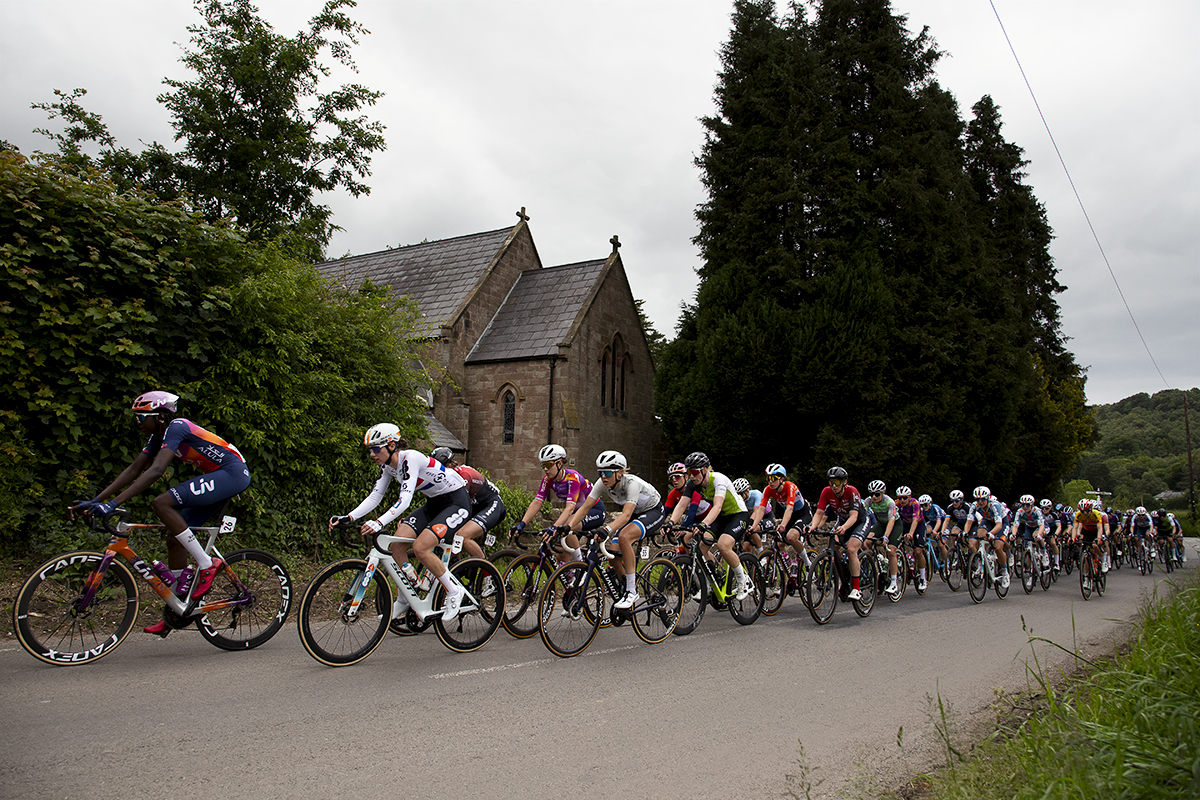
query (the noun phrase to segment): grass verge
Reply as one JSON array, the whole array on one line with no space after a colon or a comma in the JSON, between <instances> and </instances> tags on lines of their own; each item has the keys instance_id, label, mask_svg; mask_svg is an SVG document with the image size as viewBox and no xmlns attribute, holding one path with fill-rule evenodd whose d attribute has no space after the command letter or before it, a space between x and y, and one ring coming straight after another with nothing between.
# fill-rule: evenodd
<instances>
[{"instance_id":1,"label":"grass verge","mask_svg":"<svg viewBox=\"0 0 1200 800\"><path fill-rule=\"evenodd\" d=\"M1027 712L1004 719L992 735L974 747L969 758L951 746L947 728L938 728L947 743L948 768L922 779L918 796L935 800L993 798L1032 800L1114 798L1177 800L1200 797L1200 574L1194 571L1176 578L1168 595L1148 597L1129 648L1069 676L1042 664L1037 658L1036 644L1059 645L1033 636L1029 641L1035 655L1031 675L1039 690L1026 699Z\"/></svg>"}]
</instances>

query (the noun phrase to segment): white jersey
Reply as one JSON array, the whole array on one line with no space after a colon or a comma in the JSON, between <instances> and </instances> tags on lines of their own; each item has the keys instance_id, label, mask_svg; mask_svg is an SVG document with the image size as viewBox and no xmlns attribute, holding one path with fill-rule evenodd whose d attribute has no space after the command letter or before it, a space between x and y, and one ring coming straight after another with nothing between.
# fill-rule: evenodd
<instances>
[{"instance_id":1,"label":"white jersey","mask_svg":"<svg viewBox=\"0 0 1200 800\"><path fill-rule=\"evenodd\" d=\"M634 515L640 515L661 505L661 495L655 487L633 474L626 472L618 482L610 489L599 480L594 484L588 496L593 499L600 499L602 493L607 495L617 507L612 510L618 510L628 503L635 502Z\"/></svg>"},{"instance_id":2,"label":"white jersey","mask_svg":"<svg viewBox=\"0 0 1200 800\"><path fill-rule=\"evenodd\" d=\"M353 519L357 520L378 506L393 478L400 482L400 498L377 520L384 526L401 516L410 506L417 490L429 497L434 497L466 487L466 482L458 473L430 457L414 450L401 450L396 468L386 464L381 467L380 475L371 494L356 508L348 514Z\"/></svg>"}]
</instances>

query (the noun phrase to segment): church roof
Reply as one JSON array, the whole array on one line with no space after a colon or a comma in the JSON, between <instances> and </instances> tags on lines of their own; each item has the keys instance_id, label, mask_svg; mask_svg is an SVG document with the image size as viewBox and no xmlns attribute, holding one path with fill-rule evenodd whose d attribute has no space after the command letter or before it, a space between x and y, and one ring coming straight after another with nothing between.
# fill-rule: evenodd
<instances>
[{"instance_id":1,"label":"church roof","mask_svg":"<svg viewBox=\"0 0 1200 800\"><path fill-rule=\"evenodd\" d=\"M602 259L573 264L527 271L522 273L485 331L465 359L466 363L546 357L557 353L559 344L565 341L607 262Z\"/></svg>"},{"instance_id":2,"label":"church roof","mask_svg":"<svg viewBox=\"0 0 1200 800\"><path fill-rule=\"evenodd\" d=\"M326 278L352 284L355 288L368 278L377 287L392 287L417 303L424 323L418 330L419 335L431 337L437 336L442 325L447 323L500 251L512 228L498 230L431 242L412 245L320 263L316 267Z\"/></svg>"}]
</instances>

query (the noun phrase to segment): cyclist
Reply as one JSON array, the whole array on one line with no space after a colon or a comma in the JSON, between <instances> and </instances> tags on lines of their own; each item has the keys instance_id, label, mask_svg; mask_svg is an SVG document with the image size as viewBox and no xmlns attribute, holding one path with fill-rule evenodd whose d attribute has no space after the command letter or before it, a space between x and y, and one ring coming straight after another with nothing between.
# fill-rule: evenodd
<instances>
[{"instance_id":1,"label":"cyclist","mask_svg":"<svg viewBox=\"0 0 1200 800\"><path fill-rule=\"evenodd\" d=\"M773 514L777 518L776 531L782 531L787 542L799 556L807 567L812 565L804 541L804 527L812 520L812 512L796 484L786 480L786 469L779 463L770 463L766 469L768 483L757 506L752 511L751 531L756 531L765 517ZM775 514L776 503L781 509Z\"/></svg>"},{"instance_id":2,"label":"cyclist","mask_svg":"<svg viewBox=\"0 0 1200 800\"><path fill-rule=\"evenodd\" d=\"M681 462L676 462L668 468L668 478L671 489L664 504L665 510L673 512L683 495L683 491L687 483L687 467ZM686 513L681 523L682 527L689 527L693 525L697 516L706 514L711 505L698 491L693 491L685 503Z\"/></svg>"},{"instance_id":3,"label":"cyclist","mask_svg":"<svg viewBox=\"0 0 1200 800\"><path fill-rule=\"evenodd\" d=\"M1180 563L1187 563L1186 549L1183 545L1182 525L1173 513L1168 513L1168 518L1172 524L1174 531L1173 540L1176 548L1176 552Z\"/></svg>"},{"instance_id":4,"label":"cyclist","mask_svg":"<svg viewBox=\"0 0 1200 800\"><path fill-rule=\"evenodd\" d=\"M715 537L717 550L733 572L737 582L736 598L741 601L748 596L753 588L742 566L737 552L744 535L748 518L748 514L742 499L733 489L733 485L728 477L712 469L710 460L705 453L697 451L688 455L684 462L688 470L689 482L683 492L686 497L698 492L712 504L699 523L701 528L710 530ZM680 523L687 509L681 504L676 504L671 519L674 524ZM712 559L710 547L702 540L701 549L705 558ZM690 540L690 533L685 536L685 541Z\"/></svg>"},{"instance_id":5,"label":"cyclist","mask_svg":"<svg viewBox=\"0 0 1200 800\"><path fill-rule=\"evenodd\" d=\"M1052 568L1056 574L1060 568L1060 555L1059 542L1062 536L1063 530L1061 519L1054 511L1054 504L1048 499L1043 499L1039 504L1045 520L1047 549L1049 553L1044 560L1043 567L1052 567L1048 560L1053 559Z\"/></svg>"},{"instance_id":6,"label":"cyclist","mask_svg":"<svg viewBox=\"0 0 1200 800\"><path fill-rule=\"evenodd\" d=\"M439 447L430 452L431 457L458 473L465 480L471 504L470 510L472 517L460 527L459 534L464 538L463 546L469 555L480 558L484 557L484 550L476 540L481 535L502 522L507 514L507 510L497 487L484 475L470 466L457 464L449 447Z\"/></svg>"},{"instance_id":7,"label":"cyclist","mask_svg":"<svg viewBox=\"0 0 1200 800\"><path fill-rule=\"evenodd\" d=\"M923 592L927 585L926 575L927 565L925 554L925 547L927 531L923 511L919 503L914 500L912 489L906 485L897 488L896 507L903 527L908 527L904 537L912 546L917 571L917 587ZM899 592L901 587L897 586L896 576L892 575L893 586L888 591L892 594Z\"/></svg>"},{"instance_id":8,"label":"cyclist","mask_svg":"<svg viewBox=\"0 0 1200 800\"><path fill-rule=\"evenodd\" d=\"M1072 541L1082 540L1086 549L1091 549L1098 557L1100 554L1099 546L1104 540L1104 532L1106 515L1093 508L1090 498L1083 498L1079 502L1072 529ZM1090 579L1084 578L1085 586L1090 588Z\"/></svg>"},{"instance_id":9,"label":"cyclist","mask_svg":"<svg viewBox=\"0 0 1200 800\"><path fill-rule=\"evenodd\" d=\"M621 557L614 564L618 572L624 572L625 594L613 606L619 609L631 609L639 600L636 584L636 562L635 543L652 534L662 525L665 515L660 493L650 483L627 471L627 460L619 451L608 450L601 453L596 460L599 482L592 487L582 504L577 506L567 525L578 530L594 505L598 503L603 492L620 510L613 522L595 530L595 535L610 538L615 533Z\"/></svg>"},{"instance_id":10,"label":"cyclist","mask_svg":"<svg viewBox=\"0 0 1200 800\"><path fill-rule=\"evenodd\" d=\"M754 510L758 508L763 494L760 490L753 489L747 479L741 478L733 480L734 491L742 498L744 504L748 510ZM761 554L762 540L757 528L751 523L745 535L742 547L745 551ZM768 517L770 524L774 526L773 510L769 509L771 513Z\"/></svg>"},{"instance_id":11,"label":"cyclist","mask_svg":"<svg viewBox=\"0 0 1200 800\"><path fill-rule=\"evenodd\" d=\"M899 515L895 501L886 494L886 484L880 480L874 480L868 486L869 496L863 500L865 506L872 516L872 524L867 537L871 541L877 537L886 544L888 555L888 563L890 583L887 592L894 594L897 590L898 562L896 549L902 534L902 529L897 527Z\"/></svg>"},{"instance_id":12,"label":"cyclist","mask_svg":"<svg viewBox=\"0 0 1200 800\"><path fill-rule=\"evenodd\" d=\"M1167 548L1168 556L1175 557L1175 541L1174 543L1175 529L1174 521L1168 514L1164 508L1159 508L1152 520L1158 548Z\"/></svg>"},{"instance_id":13,"label":"cyclist","mask_svg":"<svg viewBox=\"0 0 1200 800\"><path fill-rule=\"evenodd\" d=\"M965 502L963 491L955 489L949 495L950 502L945 510L948 517L947 525L952 538L961 535L971 512L971 506Z\"/></svg>"},{"instance_id":14,"label":"cyclist","mask_svg":"<svg viewBox=\"0 0 1200 800\"><path fill-rule=\"evenodd\" d=\"M457 617L464 591L453 579L434 550L438 542L450 544L469 518L471 503L465 480L456 472L431 457L410 448L397 426L391 423L380 423L365 431L363 443L380 472L371 494L345 516L354 521L362 519L379 505L393 479L400 483L400 495L396 502L378 518L363 521L360 531L364 536L378 534L385 526L398 519L408 510L418 491L428 498L425 503L400 521L394 535L414 539L413 549L418 559L446 589L442 620L448 622ZM398 565L408 561L408 542L393 542L389 549ZM402 595L393 606L393 619L403 615L409 607ZM331 529L345 518L335 516L328 521Z\"/></svg>"},{"instance_id":15,"label":"cyclist","mask_svg":"<svg viewBox=\"0 0 1200 800\"><path fill-rule=\"evenodd\" d=\"M1046 529L1045 519L1039 506L1035 505L1035 498L1028 493L1020 497L1018 509L1015 516L1016 534L1025 544L1033 541L1044 542Z\"/></svg>"},{"instance_id":16,"label":"cyclist","mask_svg":"<svg viewBox=\"0 0 1200 800\"><path fill-rule=\"evenodd\" d=\"M820 528L825 521L828 513L832 511L837 523L831 533L837 545L846 548L851 578L851 589L846 599L855 600L860 599L861 565L859 554L874 523L874 517L865 506L856 488L848 484L848 472L840 466L834 466L826 473L829 484L823 489L817 504L810 530Z\"/></svg>"},{"instance_id":17,"label":"cyclist","mask_svg":"<svg viewBox=\"0 0 1200 800\"><path fill-rule=\"evenodd\" d=\"M176 458L199 469L202 475L174 486L156 497L150 505L167 530L168 566L178 577L175 589L186 592L186 573L189 557L195 561L198 571L191 597L200 598L209 590L222 564L221 560L210 558L192 531L192 526L202 526L227 499L243 491L251 481L244 458L234 445L187 419L176 417L179 397L166 391L150 391L136 397L131 406L138 430L150 438L138 456L102 491L91 500L81 502L70 509L105 517L156 482ZM142 630L166 638L171 629L165 619Z\"/></svg>"},{"instance_id":18,"label":"cyclist","mask_svg":"<svg viewBox=\"0 0 1200 800\"><path fill-rule=\"evenodd\" d=\"M924 518L928 536L932 538L936 545L941 561L946 562L948 555L948 551L945 539L945 530L948 518L944 510L934 502L930 494L923 494L918 498L918 502L921 507Z\"/></svg>"},{"instance_id":19,"label":"cyclist","mask_svg":"<svg viewBox=\"0 0 1200 800\"><path fill-rule=\"evenodd\" d=\"M541 448L538 455L544 474L534 499L528 507L521 521L510 529L510 534L517 535L527 526L541 508L551 491L566 504L551 527L557 528L565 526L576 510L592 490L592 484L578 472L566 467L566 450L559 445L550 444ZM601 500L592 506L589 513L581 520L579 530L586 532L594 530L602 525L605 519L605 507ZM572 560L583 560L578 539L572 532L563 537L563 545Z\"/></svg>"},{"instance_id":20,"label":"cyclist","mask_svg":"<svg viewBox=\"0 0 1200 800\"><path fill-rule=\"evenodd\" d=\"M1007 561L1006 544L1008 529L1005 525L1005 513L1000 503L992 497L988 487L980 485L974 491L975 502L964 528L964 534L968 536L968 545L972 556L978 548L980 539L986 536L992 543L1001 571L998 579L1001 587L1007 589L1010 583ZM970 533L973 525L976 529L976 536L972 537Z\"/></svg>"}]
</instances>

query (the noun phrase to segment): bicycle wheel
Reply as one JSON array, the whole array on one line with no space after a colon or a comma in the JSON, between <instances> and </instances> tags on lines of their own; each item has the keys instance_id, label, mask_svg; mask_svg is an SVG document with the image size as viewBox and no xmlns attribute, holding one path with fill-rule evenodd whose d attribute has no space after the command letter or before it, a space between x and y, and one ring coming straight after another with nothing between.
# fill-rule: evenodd
<instances>
[{"instance_id":1,"label":"bicycle wheel","mask_svg":"<svg viewBox=\"0 0 1200 800\"><path fill-rule=\"evenodd\" d=\"M992 585L997 597L1003 599L1008 594L1009 586L1004 585L1003 580L1005 572L1001 571L996 577ZM996 569L1000 570L1001 566L997 566ZM1010 577L1010 584L1011 582L1011 574Z\"/></svg>"},{"instance_id":2,"label":"bicycle wheel","mask_svg":"<svg viewBox=\"0 0 1200 800\"><path fill-rule=\"evenodd\" d=\"M467 591L468 596L463 598L459 613L453 620L447 622L440 616L434 620L433 626L438 637L446 647L456 652L468 652L478 649L488 642L500 627L504 616L505 594L503 577L493 562L484 559L470 558L455 563L450 569L451 573ZM436 609L442 607L446 594L445 588L438 582L432 606Z\"/></svg>"},{"instance_id":3,"label":"bicycle wheel","mask_svg":"<svg viewBox=\"0 0 1200 800\"><path fill-rule=\"evenodd\" d=\"M515 638L524 639L536 635L538 628L537 622L538 600L553 571L550 564L543 561L538 554L524 554L512 561L503 579L505 590L505 609L503 624L507 632Z\"/></svg>"},{"instance_id":4,"label":"bicycle wheel","mask_svg":"<svg viewBox=\"0 0 1200 800\"><path fill-rule=\"evenodd\" d=\"M1074 568L1076 554L1075 545L1071 544L1066 547L1062 560L1062 568L1066 575L1071 575Z\"/></svg>"},{"instance_id":5,"label":"bicycle wheel","mask_svg":"<svg viewBox=\"0 0 1200 800\"><path fill-rule=\"evenodd\" d=\"M783 559L779 558L774 551L768 551L763 553L759 560L760 568L764 583L764 602L761 614L772 616L778 613L787 594L788 578L788 572Z\"/></svg>"},{"instance_id":6,"label":"bicycle wheel","mask_svg":"<svg viewBox=\"0 0 1200 800\"><path fill-rule=\"evenodd\" d=\"M539 631L544 644L556 656L567 658L582 652L591 643L599 629L603 611L603 591L596 591L600 577L592 573L584 562L571 562L554 571L539 599L538 611Z\"/></svg>"},{"instance_id":7,"label":"bicycle wheel","mask_svg":"<svg viewBox=\"0 0 1200 800\"><path fill-rule=\"evenodd\" d=\"M1169 574L1173 572L1174 568L1174 557L1172 551L1174 546L1168 541L1163 541L1158 549L1159 555L1164 571Z\"/></svg>"},{"instance_id":8,"label":"bicycle wheel","mask_svg":"<svg viewBox=\"0 0 1200 800\"><path fill-rule=\"evenodd\" d=\"M898 547L896 552L897 566L896 583L898 591L894 593L888 593L889 600L894 603L899 601L906 592L909 577L907 553L903 547ZM890 584L890 574L887 582Z\"/></svg>"},{"instance_id":9,"label":"bicycle wheel","mask_svg":"<svg viewBox=\"0 0 1200 800\"><path fill-rule=\"evenodd\" d=\"M744 599L738 600L735 593L730 595L728 602L728 606L730 613L734 620L743 625L753 624L762 612L766 594L762 572L758 560L748 553L741 553L740 557L741 565L750 582L750 591ZM735 577L731 574L730 582L736 581Z\"/></svg>"},{"instance_id":10,"label":"bicycle wheel","mask_svg":"<svg viewBox=\"0 0 1200 800\"><path fill-rule=\"evenodd\" d=\"M375 571L358 607L352 615L350 607L355 592L364 577L367 561L360 558L347 558L332 563L321 569L304 590L298 611L298 629L303 646L313 658L329 666L343 666L358 663L372 653L384 639L389 626L392 602L392 588L385 575Z\"/></svg>"},{"instance_id":11,"label":"bicycle wheel","mask_svg":"<svg viewBox=\"0 0 1200 800\"><path fill-rule=\"evenodd\" d=\"M669 558L653 559L641 568L636 579L638 592L642 599L634 608L631 614L636 635L647 644L656 644L669 637L678 623L683 597L683 578L677 566Z\"/></svg>"},{"instance_id":12,"label":"bicycle wheel","mask_svg":"<svg viewBox=\"0 0 1200 800\"><path fill-rule=\"evenodd\" d=\"M1082 561L1080 565L1079 575L1081 592L1085 601L1089 599L1092 593L1092 583L1091 579L1092 565L1092 561L1089 553L1085 553Z\"/></svg>"},{"instance_id":13,"label":"bicycle wheel","mask_svg":"<svg viewBox=\"0 0 1200 800\"><path fill-rule=\"evenodd\" d=\"M1098 568L1095 564L1093 571L1095 575L1094 590L1098 597L1103 597L1106 587L1107 574L1102 568Z\"/></svg>"},{"instance_id":14,"label":"bicycle wheel","mask_svg":"<svg viewBox=\"0 0 1200 800\"><path fill-rule=\"evenodd\" d=\"M282 628L290 611L292 587L287 570L275 557L261 550L243 549L228 554L224 559L226 565L217 576L211 588L204 597L202 608L219 601L230 601L237 604L212 611L205 611L195 622L202 637L217 647L227 650L243 650L253 648L267 641Z\"/></svg>"},{"instance_id":15,"label":"bicycle wheel","mask_svg":"<svg viewBox=\"0 0 1200 800\"><path fill-rule=\"evenodd\" d=\"M1043 547L1035 556L1038 560L1039 577L1041 586L1044 591L1048 591L1051 584L1052 570L1048 564L1048 554Z\"/></svg>"},{"instance_id":16,"label":"bicycle wheel","mask_svg":"<svg viewBox=\"0 0 1200 800\"><path fill-rule=\"evenodd\" d=\"M805 604L815 622L822 625L829 622L836 607L838 596L838 589L833 552L826 551L815 558L809 568L804 588Z\"/></svg>"},{"instance_id":17,"label":"bicycle wheel","mask_svg":"<svg viewBox=\"0 0 1200 800\"><path fill-rule=\"evenodd\" d=\"M522 550L510 547L498 550L486 558L495 565L502 576L506 575L512 563L521 557L530 554ZM511 593L506 591L506 604L511 597Z\"/></svg>"},{"instance_id":18,"label":"bicycle wheel","mask_svg":"<svg viewBox=\"0 0 1200 800\"><path fill-rule=\"evenodd\" d=\"M13 612L14 627L20 644L34 657L48 664L67 665L89 663L106 655L118 646L133 628L137 617L139 600L133 574L123 562L112 561L86 609L79 607L86 582L104 557L103 553L91 551L75 551L60 555L38 567L25 582L17 596Z\"/></svg>"},{"instance_id":19,"label":"bicycle wheel","mask_svg":"<svg viewBox=\"0 0 1200 800\"><path fill-rule=\"evenodd\" d=\"M684 636L695 630L702 620L708 604L708 583L706 577L698 572L691 555L677 555L674 562L681 572L685 585L680 612L680 618L673 632L676 636Z\"/></svg>"},{"instance_id":20,"label":"bicycle wheel","mask_svg":"<svg viewBox=\"0 0 1200 800\"><path fill-rule=\"evenodd\" d=\"M1019 560L1021 565L1020 572L1022 587L1026 594L1030 594L1036 586L1038 576L1035 572L1033 561L1034 553L1030 550L1025 550Z\"/></svg>"},{"instance_id":21,"label":"bicycle wheel","mask_svg":"<svg viewBox=\"0 0 1200 800\"><path fill-rule=\"evenodd\" d=\"M975 604L981 603L985 596L987 590L984 560L982 553L977 551L970 558L966 576L970 595Z\"/></svg>"},{"instance_id":22,"label":"bicycle wheel","mask_svg":"<svg viewBox=\"0 0 1200 800\"><path fill-rule=\"evenodd\" d=\"M947 585L951 588L952 592L959 592L965 575L967 571L966 564L966 558L958 544L948 553L946 567L945 566L946 576L945 577Z\"/></svg>"},{"instance_id":23,"label":"bicycle wheel","mask_svg":"<svg viewBox=\"0 0 1200 800\"><path fill-rule=\"evenodd\" d=\"M861 559L860 584L861 598L852 601L852 605L856 613L861 617L867 617L871 612L879 596L878 588L880 581L878 560L870 557Z\"/></svg>"}]
</instances>

